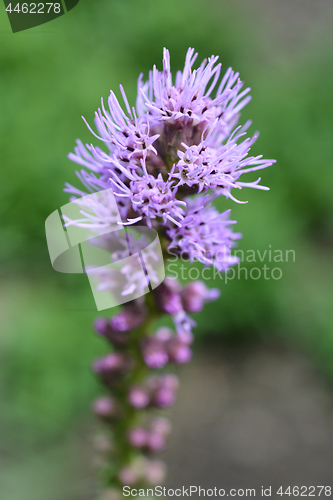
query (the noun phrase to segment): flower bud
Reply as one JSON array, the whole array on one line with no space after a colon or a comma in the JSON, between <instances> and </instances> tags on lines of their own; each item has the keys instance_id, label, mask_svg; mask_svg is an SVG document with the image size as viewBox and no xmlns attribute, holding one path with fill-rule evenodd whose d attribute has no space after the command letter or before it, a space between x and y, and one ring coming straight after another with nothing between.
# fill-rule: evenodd
<instances>
[{"instance_id":1,"label":"flower bud","mask_svg":"<svg viewBox=\"0 0 333 500\"><path fill-rule=\"evenodd\" d=\"M122 484L131 486L137 483L143 479L145 470L145 465L146 459L142 456L138 456L132 461L130 465L123 467L119 473L118 476Z\"/></svg>"},{"instance_id":2,"label":"flower bud","mask_svg":"<svg viewBox=\"0 0 333 500\"><path fill-rule=\"evenodd\" d=\"M170 276L167 276L164 280L164 282L163 282L169 289L170 290L175 293L180 293L182 289L182 287L180 283L177 279Z\"/></svg>"},{"instance_id":3,"label":"flower bud","mask_svg":"<svg viewBox=\"0 0 333 500\"><path fill-rule=\"evenodd\" d=\"M137 482L139 478L138 479L138 474L135 468L134 467L126 466L128 467L123 467L119 472L118 476L120 481L124 486L128 485L129 486L135 485Z\"/></svg>"},{"instance_id":4,"label":"flower bud","mask_svg":"<svg viewBox=\"0 0 333 500\"><path fill-rule=\"evenodd\" d=\"M120 415L119 414L119 410L118 406L116 402L113 398L109 397L101 397L97 399L96 399L93 405L93 410L95 414L101 418L108 420L115 418Z\"/></svg>"},{"instance_id":5,"label":"flower bud","mask_svg":"<svg viewBox=\"0 0 333 500\"><path fill-rule=\"evenodd\" d=\"M127 344L129 340L129 333L124 331L120 331L114 330L111 326L110 321L106 318L100 317L96 319L94 325L95 331L99 334L104 337L115 346L119 347L123 346Z\"/></svg>"},{"instance_id":6,"label":"flower bud","mask_svg":"<svg viewBox=\"0 0 333 500\"><path fill-rule=\"evenodd\" d=\"M177 389L179 384L179 381L177 376L173 374L168 373L166 374L156 376L152 376L148 379L147 384L148 387L150 391L154 391L161 387L165 387L173 389Z\"/></svg>"},{"instance_id":7,"label":"flower bud","mask_svg":"<svg viewBox=\"0 0 333 500\"><path fill-rule=\"evenodd\" d=\"M171 389L163 387L162 387L158 389L157 389L154 394L152 400L153 404L158 407L163 408L165 408L173 405L175 401L175 391Z\"/></svg>"},{"instance_id":8,"label":"flower bud","mask_svg":"<svg viewBox=\"0 0 333 500\"><path fill-rule=\"evenodd\" d=\"M95 331L99 334L105 336L107 331L110 326L109 321L107 318L103 317L100 317L95 320L94 327Z\"/></svg>"},{"instance_id":9,"label":"flower bud","mask_svg":"<svg viewBox=\"0 0 333 500\"><path fill-rule=\"evenodd\" d=\"M205 302L210 301L217 299L220 295L220 290L216 288L214 289L208 289L202 281L198 280L191 283L185 286L182 291L181 294L182 303L185 311L191 313L198 312L202 310Z\"/></svg>"},{"instance_id":10,"label":"flower bud","mask_svg":"<svg viewBox=\"0 0 333 500\"><path fill-rule=\"evenodd\" d=\"M160 460L152 460L146 459L145 463L144 472L145 477L148 482L152 485L158 485L164 482L166 474L166 467L165 463Z\"/></svg>"},{"instance_id":11,"label":"flower bud","mask_svg":"<svg viewBox=\"0 0 333 500\"><path fill-rule=\"evenodd\" d=\"M142 353L144 360L148 367L155 369L159 369L165 366L168 361L168 355L165 349L165 343L157 338L155 337L146 337L143 341L141 345Z\"/></svg>"},{"instance_id":12,"label":"flower bud","mask_svg":"<svg viewBox=\"0 0 333 500\"><path fill-rule=\"evenodd\" d=\"M125 332L136 328L140 326L143 322L146 316L147 312L143 306L139 306L135 304L124 306L124 309L110 320L110 325L112 329L118 332Z\"/></svg>"},{"instance_id":13,"label":"flower bud","mask_svg":"<svg viewBox=\"0 0 333 500\"><path fill-rule=\"evenodd\" d=\"M178 386L178 378L174 375L170 374L166 374L159 377L151 378L148 382L150 386L152 391L152 395L151 400L153 405L157 406L162 408L171 406L175 400L175 392Z\"/></svg>"},{"instance_id":14,"label":"flower bud","mask_svg":"<svg viewBox=\"0 0 333 500\"><path fill-rule=\"evenodd\" d=\"M124 354L120 353L113 353L102 357L95 360L92 366L93 372L97 374L104 383L111 387L113 387L118 383L123 372L127 370L131 365L131 361L129 357Z\"/></svg>"},{"instance_id":15,"label":"flower bud","mask_svg":"<svg viewBox=\"0 0 333 500\"><path fill-rule=\"evenodd\" d=\"M170 287L168 282L165 281L154 290L154 294L156 302L158 306L162 311L172 315L176 314L183 310L181 298L179 292L175 291L175 287L173 286Z\"/></svg>"},{"instance_id":16,"label":"flower bud","mask_svg":"<svg viewBox=\"0 0 333 500\"><path fill-rule=\"evenodd\" d=\"M138 448L142 448L146 446L148 442L148 438L149 434L148 433L144 428L138 428L140 427L136 428L135 428L130 431L128 436L130 444L135 447Z\"/></svg>"},{"instance_id":17,"label":"flower bud","mask_svg":"<svg viewBox=\"0 0 333 500\"><path fill-rule=\"evenodd\" d=\"M146 444L148 449L151 451L156 452L160 451L164 448L165 444L165 436L157 432L152 432L147 434Z\"/></svg>"},{"instance_id":18,"label":"flower bud","mask_svg":"<svg viewBox=\"0 0 333 500\"><path fill-rule=\"evenodd\" d=\"M178 337L175 337L169 341L167 345L167 351L169 356L169 360L177 364L181 364L189 362L192 356L192 353L190 347Z\"/></svg>"},{"instance_id":19,"label":"flower bud","mask_svg":"<svg viewBox=\"0 0 333 500\"><path fill-rule=\"evenodd\" d=\"M149 395L148 395L146 390L143 388L139 386L134 386L130 389L128 397L130 403L134 408L139 409L145 408L149 403Z\"/></svg>"}]
</instances>

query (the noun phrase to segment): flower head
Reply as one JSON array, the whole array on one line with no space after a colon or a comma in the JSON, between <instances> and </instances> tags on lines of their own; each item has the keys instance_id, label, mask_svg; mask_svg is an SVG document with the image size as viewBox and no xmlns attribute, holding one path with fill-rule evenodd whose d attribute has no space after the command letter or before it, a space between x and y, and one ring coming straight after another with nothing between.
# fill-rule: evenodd
<instances>
[{"instance_id":1,"label":"flower head","mask_svg":"<svg viewBox=\"0 0 333 500\"><path fill-rule=\"evenodd\" d=\"M89 193L111 189L116 201L118 213L107 195L80 201L85 192L66 184L66 189L81 209L82 218L75 220L66 219L66 225L74 224L95 230L105 241L107 228L114 231L114 225L147 225L161 231L167 240L168 248L207 265L214 265L219 271L225 271L239 260L229 252L240 235L231 231L228 211L221 214L211 204L219 195L239 202L234 193L245 187L269 189L259 184L260 178L250 183L240 180L243 174L269 167L274 161L250 155L250 150L258 135L246 137L251 121L237 127L241 109L250 101L249 88L244 88L238 74L229 68L221 78L221 64L216 56L212 56L195 67L197 55L191 47L187 52L183 70L172 76L168 49L164 49L162 72L154 66L146 82L139 76L136 106L131 108L122 85L120 91L124 104L123 108L112 90L106 107L103 101L95 116L96 132L87 124L91 132L101 143L102 147L79 142L69 158L84 168L77 174ZM142 278L140 262L136 271L130 263L122 272L124 279L122 295L130 295L136 291L143 293L148 283ZM112 273L94 268L91 272L101 279L101 289L111 289L119 284ZM205 197L192 197L201 192Z\"/></svg>"}]
</instances>

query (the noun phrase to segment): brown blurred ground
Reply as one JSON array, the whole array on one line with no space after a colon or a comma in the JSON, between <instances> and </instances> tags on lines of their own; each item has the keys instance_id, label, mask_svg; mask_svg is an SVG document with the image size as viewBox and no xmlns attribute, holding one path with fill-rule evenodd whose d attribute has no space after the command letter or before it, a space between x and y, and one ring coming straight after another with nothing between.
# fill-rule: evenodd
<instances>
[{"instance_id":1,"label":"brown blurred ground","mask_svg":"<svg viewBox=\"0 0 333 500\"><path fill-rule=\"evenodd\" d=\"M275 492L279 486L309 485L333 485L333 401L331 389L307 359L278 345L253 347L249 350L212 348L204 353L198 353L191 364L183 369L177 404L173 411L173 432L165 455L169 468L169 487L196 485L207 488L257 488L272 486Z\"/></svg>"},{"instance_id":2,"label":"brown blurred ground","mask_svg":"<svg viewBox=\"0 0 333 500\"><path fill-rule=\"evenodd\" d=\"M257 497L261 497L261 487L272 487L272 498L287 498L275 494L281 485L284 490L289 486L333 486L333 393L323 374L319 373L310 360L297 352L278 343L245 347L230 347L212 343L211 347L199 350L189 365L183 367L180 372L180 385L176 404L170 413L173 429L162 457L168 464L168 479L165 487L174 488L188 487L192 485L207 489L217 487L227 491L233 488L256 488ZM95 500L95 472L92 463L92 423L68 444L68 452L80 455L80 461L69 473L73 495L59 496L59 500ZM196 494L191 498L200 498Z\"/></svg>"},{"instance_id":3,"label":"brown blurred ground","mask_svg":"<svg viewBox=\"0 0 333 500\"><path fill-rule=\"evenodd\" d=\"M253 23L259 28L258 36L262 37L264 44L271 39L271 49L275 47L275 51L282 53L287 50L289 54L300 45L307 40L310 33L315 29L325 32L327 28L331 24L332 8L332 0L229 0L238 6L240 12L245 12L249 15L248 22Z\"/></svg>"}]
</instances>

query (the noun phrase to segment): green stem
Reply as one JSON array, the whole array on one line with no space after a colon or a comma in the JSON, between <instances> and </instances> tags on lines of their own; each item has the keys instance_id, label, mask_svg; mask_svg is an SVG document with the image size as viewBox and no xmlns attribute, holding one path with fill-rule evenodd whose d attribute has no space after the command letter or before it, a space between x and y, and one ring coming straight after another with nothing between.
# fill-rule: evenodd
<instances>
[{"instance_id":1,"label":"green stem","mask_svg":"<svg viewBox=\"0 0 333 500\"><path fill-rule=\"evenodd\" d=\"M149 373L149 369L145 363L141 351L141 342L144 336L150 333L152 326L155 321L161 314L157 308L151 292L145 297L146 306L148 310L147 318L143 324L138 328L132 331L128 351L134 362L134 366L115 393L123 412L123 418L113 424L113 451L110 460L116 467L110 467L110 472L107 479L107 486L123 487L118 478L119 471L125 466L129 465L135 456L138 456L140 452L134 451L128 440L128 433L140 420L146 409L136 409L128 402L128 396L130 388L134 385L141 385Z\"/></svg>"}]
</instances>

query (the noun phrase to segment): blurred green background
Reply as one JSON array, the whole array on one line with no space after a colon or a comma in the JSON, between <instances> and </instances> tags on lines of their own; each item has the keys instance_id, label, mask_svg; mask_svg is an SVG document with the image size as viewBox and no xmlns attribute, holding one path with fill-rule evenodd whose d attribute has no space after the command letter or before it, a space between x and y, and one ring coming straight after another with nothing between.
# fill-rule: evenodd
<instances>
[{"instance_id":1,"label":"blurred green background","mask_svg":"<svg viewBox=\"0 0 333 500\"><path fill-rule=\"evenodd\" d=\"M248 205L237 205L230 200L221 204L221 209L232 208L232 217L238 220L237 229L244 234L238 248L267 254L262 262L243 263L241 267L280 267L282 279L243 279L226 280L212 276L210 286L221 286L222 298L196 317L198 324L197 335L206 338L221 336L229 340L245 342L272 336L281 336L313 356L314 361L329 377L333 377L332 251L333 247L333 7L330 1L203 0L156 2L145 0L81 0L78 6L66 15L45 25L13 35L3 6L0 17L1 55L0 101L1 283L0 390L0 481L3 500L40 500L90 498L84 467L80 467L81 447L72 431L79 427L85 435L91 434L90 400L99 390L89 371L91 359L106 349L89 327L97 314L86 276L57 274L51 267L45 240L44 221L51 212L67 202L67 195L62 192L64 182L76 183L75 166L66 158L78 137L85 141L93 140L80 117L84 115L91 123L102 96L106 98L111 88L119 94L119 83L123 84L130 101L134 104L137 77L141 71L146 75L154 63L161 69L163 45L170 49L173 73L182 67L187 48L192 45L199 53L198 61L212 54L218 54L225 70L231 65L251 89L253 98L242 114L241 123L252 118L251 132L262 132L252 152L277 159L276 165L262 172L262 184L270 186L271 192L241 191L240 199L249 199ZM295 250L295 261L276 263L269 261L268 250ZM59 494L58 475L63 478L64 497Z\"/></svg>"}]
</instances>

